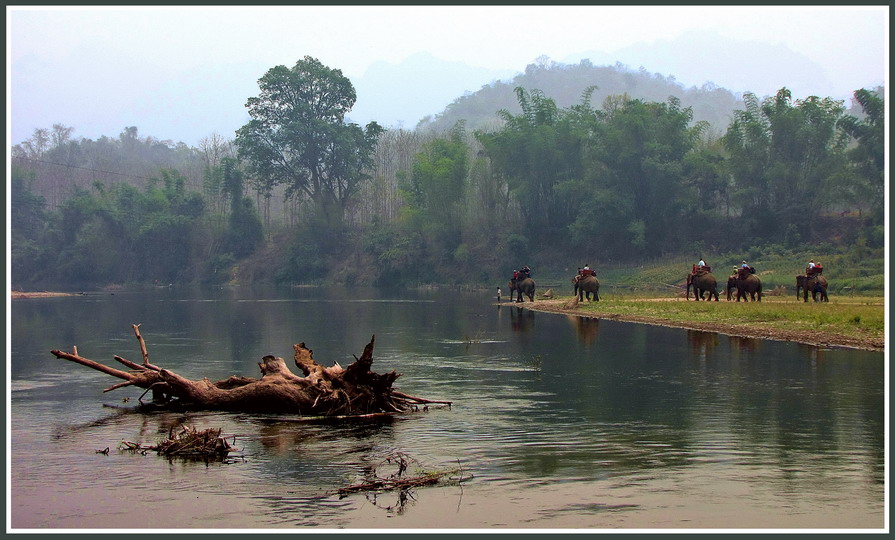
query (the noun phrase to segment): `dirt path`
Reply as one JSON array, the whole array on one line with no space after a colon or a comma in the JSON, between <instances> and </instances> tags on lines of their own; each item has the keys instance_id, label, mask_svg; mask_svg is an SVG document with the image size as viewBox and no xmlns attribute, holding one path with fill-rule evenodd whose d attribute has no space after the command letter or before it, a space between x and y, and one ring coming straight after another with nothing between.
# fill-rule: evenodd
<instances>
[{"instance_id":1,"label":"dirt path","mask_svg":"<svg viewBox=\"0 0 895 540\"><path fill-rule=\"evenodd\" d=\"M535 303L513 304L535 311L557 313L602 319L649 324L719 333L733 336L782 341L788 341L829 348L835 347L850 348L883 352L885 348L885 339L859 338L818 330L792 330L770 329L747 324L708 323L702 322L680 322L660 318L618 314L606 312L596 312L573 308L564 308L569 299L538 299Z\"/></svg>"}]
</instances>

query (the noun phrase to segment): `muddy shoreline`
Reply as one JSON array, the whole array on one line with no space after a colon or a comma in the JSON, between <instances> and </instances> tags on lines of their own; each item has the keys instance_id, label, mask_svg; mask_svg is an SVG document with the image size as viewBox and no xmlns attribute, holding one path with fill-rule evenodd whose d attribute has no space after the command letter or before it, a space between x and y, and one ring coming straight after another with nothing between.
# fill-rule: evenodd
<instances>
[{"instance_id":1,"label":"muddy shoreline","mask_svg":"<svg viewBox=\"0 0 895 540\"><path fill-rule=\"evenodd\" d=\"M568 300L538 299L535 303L513 304L512 305L535 311L554 313L625 322L633 322L678 328L718 333L737 337L794 342L825 348L849 348L881 352L885 351L885 339L859 338L818 330L785 330L764 328L748 324L737 324L675 321L659 318L591 311L564 307Z\"/></svg>"}]
</instances>

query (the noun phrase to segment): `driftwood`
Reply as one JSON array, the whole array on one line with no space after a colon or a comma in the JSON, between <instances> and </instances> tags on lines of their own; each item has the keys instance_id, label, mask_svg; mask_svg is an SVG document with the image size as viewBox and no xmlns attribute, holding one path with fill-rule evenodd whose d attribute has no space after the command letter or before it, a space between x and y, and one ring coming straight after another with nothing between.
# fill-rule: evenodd
<instances>
[{"instance_id":1,"label":"driftwood","mask_svg":"<svg viewBox=\"0 0 895 540\"><path fill-rule=\"evenodd\" d=\"M417 460L400 451L386 457L377 465L368 469L360 482L340 488L337 493L342 497L352 493L371 491L379 492L397 490L405 491L414 488L436 484L445 479L458 483L472 478L472 474L464 477L461 466L455 469L439 471L424 471ZM412 476L405 474L412 465L416 465L416 474ZM381 472L389 466L393 467L392 473Z\"/></svg>"},{"instance_id":2,"label":"driftwood","mask_svg":"<svg viewBox=\"0 0 895 540\"><path fill-rule=\"evenodd\" d=\"M294 374L282 358L267 355L259 364L261 378L234 376L213 383L207 379L191 380L150 363L148 351L137 325L131 326L139 343L143 362L137 363L115 355L114 359L130 369L124 370L113 368L79 355L76 346L71 352L51 351L54 356L86 366L125 381L106 388L105 392L128 386L147 389L139 398L142 405L145 394L152 391L154 404L182 410L217 410L237 412L286 413L315 416L334 417L387 414L413 410L433 404L452 405L450 401L434 401L408 395L391 388L400 375L394 371L382 375L371 371L375 334L366 346L361 357L345 368L336 363L330 367L321 366L313 359L313 351L301 343L294 345L294 362L304 376Z\"/></svg>"},{"instance_id":3,"label":"driftwood","mask_svg":"<svg viewBox=\"0 0 895 540\"><path fill-rule=\"evenodd\" d=\"M119 449L145 454L148 451L154 451L159 455L189 459L205 459L226 460L230 452L237 450L234 446L227 441L227 437L222 436L221 429L207 429L202 431L186 426L182 426L178 433L172 427L167 438L155 445L148 445L124 441L119 445ZM108 453L108 447L103 453ZM235 436L231 436L235 440Z\"/></svg>"}]
</instances>

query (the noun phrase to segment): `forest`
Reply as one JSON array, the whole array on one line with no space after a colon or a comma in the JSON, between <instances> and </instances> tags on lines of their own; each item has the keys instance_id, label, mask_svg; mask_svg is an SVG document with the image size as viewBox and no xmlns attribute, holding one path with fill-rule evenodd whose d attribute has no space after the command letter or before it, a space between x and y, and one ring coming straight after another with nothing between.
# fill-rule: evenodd
<instances>
[{"instance_id":1,"label":"forest","mask_svg":"<svg viewBox=\"0 0 895 540\"><path fill-rule=\"evenodd\" d=\"M458 99L441 114L409 130L345 122L356 99L354 87L341 71L306 56L292 67L274 66L259 81L259 94L246 99L250 120L230 137L212 133L195 147L142 135L131 125L115 137L77 138L75 128L56 123L12 148L10 187L12 288L98 289L113 286L267 283L281 285L342 283L389 286L501 284L517 268L528 264L543 276L562 276L578 266L640 265L670 257L711 258L761 247L782 250L809 248L820 256L845 253L856 246L881 261L884 244L884 174L885 114L882 88L856 89L851 104L825 97L794 98L786 87L764 98L747 93L740 100L720 88L683 89L672 80L619 67L532 65L523 76ZM550 80L566 80L584 70L576 102L569 102L567 82L552 96ZM496 104L497 86L512 94L513 107Z\"/></svg>"}]
</instances>

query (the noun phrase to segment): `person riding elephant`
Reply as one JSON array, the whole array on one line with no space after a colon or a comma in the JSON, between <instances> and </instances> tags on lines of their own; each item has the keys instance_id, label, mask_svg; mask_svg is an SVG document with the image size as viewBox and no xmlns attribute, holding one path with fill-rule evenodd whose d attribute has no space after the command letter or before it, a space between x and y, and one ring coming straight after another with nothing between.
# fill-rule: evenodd
<instances>
[{"instance_id":1,"label":"person riding elephant","mask_svg":"<svg viewBox=\"0 0 895 540\"><path fill-rule=\"evenodd\" d=\"M714 296L715 301L719 301L717 289L717 281L713 274L709 271L708 267L704 266L700 267L694 266L693 271L687 277L687 300L689 300L690 287L693 286L694 296L698 302L703 296L707 291L708 295L707 301L711 301Z\"/></svg>"},{"instance_id":2,"label":"person riding elephant","mask_svg":"<svg viewBox=\"0 0 895 540\"><path fill-rule=\"evenodd\" d=\"M737 296L736 301L739 302L741 298L748 302L751 297L751 301L761 301L762 295L762 286L760 278L754 272L754 268L747 266L739 269L737 273L736 285L737 289Z\"/></svg>"},{"instance_id":3,"label":"person riding elephant","mask_svg":"<svg viewBox=\"0 0 895 540\"><path fill-rule=\"evenodd\" d=\"M808 302L808 293L811 292L812 297L815 302L819 301L818 296L820 297L820 301L828 302L827 289L828 287L826 278L821 273L813 273L809 275L800 275L796 276L796 297L799 298L801 288L803 294L804 302Z\"/></svg>"},{"instance_id":4,"label":"person riding elephant","mask_svg":"<svg viewBox=\"0 0 895 540\"><path fill-rule=\"evenodd\" d=\"M510 297L513 298L513 291L516 291L516 303L524 303L523 294L528 297L531 302L534 302L534 297L536 285L534 280L528 276L524 278L514 279L509 282Z\"/></svg>"},{"instance_id":5,"label":"person riding elephant","mask_svg":"<svg viewBox=\"0 0 895 540\"><path fill-rule=\"evenodd\" d=\"M600 284L593 270L588 269L587 273L581 273L573 278L574 289L579 301L583 301L586 297L587 301L591 301L591 295L593 295L593 301L600 301L599 292Z\"/></svg>"}]
</instances>

